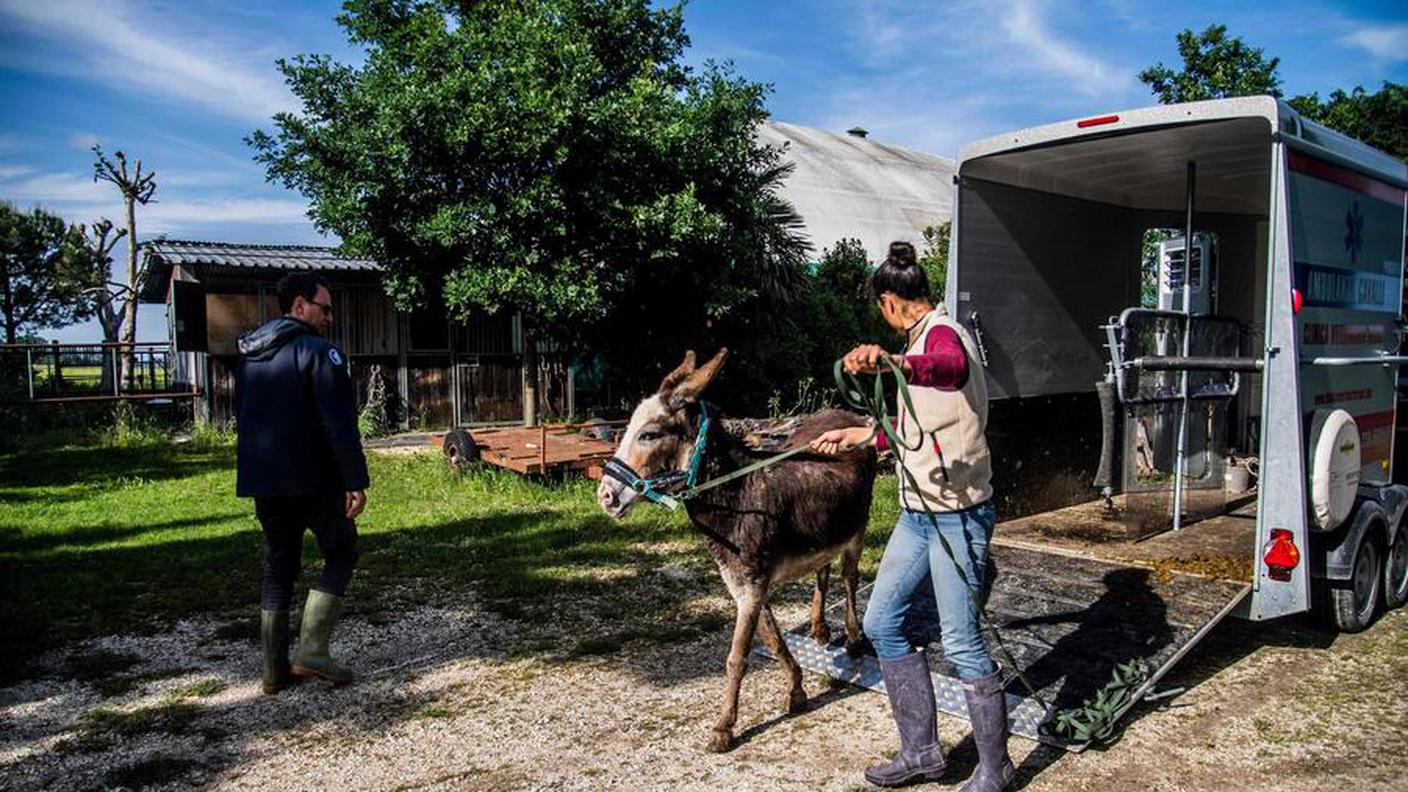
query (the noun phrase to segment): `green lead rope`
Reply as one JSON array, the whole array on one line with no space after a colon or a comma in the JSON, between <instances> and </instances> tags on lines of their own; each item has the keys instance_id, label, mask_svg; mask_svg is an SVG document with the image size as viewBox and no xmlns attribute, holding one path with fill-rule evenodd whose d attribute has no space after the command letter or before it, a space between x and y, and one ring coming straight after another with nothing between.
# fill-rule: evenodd
<instances>
[{"instance_id":1,"label":"green lead rope","mask_svg":"<svg viewBox=\"0 0 1408 792\"><path fill-rule=\"evenodd\" d=\"M888 369L881 369L874 379L873 393L868 394L856 376L845 371L840 360L835 363L834 376L841 396L848 406L869 416L877 423L872 437L883 432L891 447L901 459L900 469L910 490L916 494L926 516L933 526L942 548L951 561L977 615L980 628L990 635L1002 658L1013 671L1031 696L1045 709L1051 708L1023 673L997 630L986 616L984 598L968 578L958 561L954 550L939 528L938 516L928 505L912 472L904 465L901 450L912 452L920 450L927 433L918 422L908 385L900 368L890 357L882 358ZM891 374L896 382L898 396L918 430L916 440L912 446L905 443L889 417L885 407L883 374Z\"/></svg>"},{"instance_id":2,"label":"green lead rope","mask_svg":"<svg viewBox=\"0 0 1408 792\"><path fill-rule=\"evenodd\" d=\"M857 377L845 371L839 359L833 368L838 391L847 405L870 416L875 422L876 428L870 439L883 432L890 445L903 460L900 450L912 452L920 449L927 434L918 423L908 385L900 368L891 358L885 357L886 367L875 376L872 392L868 394ZM1115 718L1132 700L1132 696L1145 677L1143 671L1132 661L1116 668L1112 679L1091 699L1085 700L1081 705L1056 712L1047 729L1070 743L1108 742L1115 736ZM949 542L938 529L938 516L928 505L912 472L901 463L900 468L911 491L919 493L919 500L945 552L951 560L978 617L980 629L988 633L1002 658L1013 670L1027 692L1046 711L1052 707L1037 691L1016 662L997 629L987 617L983 599L964 573ZM885 406L883 375L887 373L892 375L896 383L898 397L919 431L914 445L907 445L889 417Z\"/></svg>"},{"instance_id":3,"label":"green lead rope","mask_svg":"<svg viewBox=\"0 0 1408 792\"><path fill-rule=\"evenodd\" d=\"M889 444L903 460L901 451L914 452L920 449L927 434L919 424L908 385L900 368L892 359L885 357L886 368L876 375L869 393L858 377L845 371L840 358L835 362L833 372L839 394L846 405L870 417L876 423L868 442L883 432ZM1082 743L1107 741L1114 732L1114 716L1129 703L1138 675L1133 667L1122 666L1116 669L1115 678L1092 700L1086 700L1081 706L1056 712L1051 731L1069 741ZM983 599L964 573L949 542L938 529L938 517L920 494L919 499L941 545L962 582L978 617L980 629L990 635L1002 659L1014 672L1031 697L1046 711L1052 707L1039 693L1019 667L999 632L987 617ZM673 509L683 502L704 492L771 466L810 449L809 445L803 445L766 458L719 477L689 488L661 502ZM894 377L898 397L919 431L913 445L907 445L885 409L884 374ZM921 493L918 481L902 463L900 467L910 491Z\"/></svg>"}]
</instances>

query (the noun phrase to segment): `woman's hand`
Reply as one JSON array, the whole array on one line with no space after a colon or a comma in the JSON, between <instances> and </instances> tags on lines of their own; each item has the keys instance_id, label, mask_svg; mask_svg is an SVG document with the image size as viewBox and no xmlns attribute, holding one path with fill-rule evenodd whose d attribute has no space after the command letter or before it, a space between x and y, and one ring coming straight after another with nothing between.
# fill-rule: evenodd
<instances>
[{"instance_id":1,"label":"woman's hand","mask_svg":"<svg viewBox=\"0 0 1408 792\"><path fill-rule=\"evenodd\" d=\"M820 435L810 443L810 447L814 450L824 454L833 455L860 445L870 439L872 432L868 427L861 426L830 430Z\"/></svg>"},{"instance_id":2,"label":"woman's hand","mask_svg":"<svg viewBox=\"0 0 1408 792\"><path fill-rule=\"evenodd\" d=\"M873 344L865 344L856 347L845 355L842 359L843 368L850 374L874 374L879 372L883 361L888 358L896 364L907 377L910 373L909 364L902 355L893 355L885 351L881 346Z\"/></svg>"}]
</instances>

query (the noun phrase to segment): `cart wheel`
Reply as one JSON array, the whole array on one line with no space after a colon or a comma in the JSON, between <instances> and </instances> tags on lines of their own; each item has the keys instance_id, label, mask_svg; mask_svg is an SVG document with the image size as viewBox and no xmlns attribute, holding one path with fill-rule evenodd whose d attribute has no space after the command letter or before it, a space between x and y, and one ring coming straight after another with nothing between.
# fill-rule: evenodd
<instances>
[{"instance_id":1,"label":"cart wheel","mask_svg":"<svg viewBox=\"0 0 1408 792\"><path fill-rule=\"evenodd\" d=\"M1408 524L1400 526L1395 539L1386 554L1384 565L1384 601L1387 610L1397 608L1408 602Z\"/></svg>"},{"instance_id":2,"label":"cart wheel","mask_svg":"<svg viewBox=\"0 0 1408 792\"><path fill-rule=\"evenodd\" d=\"M463 473L474 463L480 460L479 448L468 431L461 428L455 428L446 433L443 442L443 452L452 470Z\"/></svg>"},{"instance_id":3,"label":"cart wheel","mask_svg":"<svg viewBox=\"0 0 1408 792\"><path fill-rule=\"evenodd\" d=\"M1335 626L1342 632L1351 633L1361 631L1368 627L1378 609L1381 585L1385 576L1381 559L1382 555L1375 539L1381 527L1373 524L1364 533L1356 550L1350 580L1331 585L1329 592L1329 605Z\"/></svg>"}]
</instances>

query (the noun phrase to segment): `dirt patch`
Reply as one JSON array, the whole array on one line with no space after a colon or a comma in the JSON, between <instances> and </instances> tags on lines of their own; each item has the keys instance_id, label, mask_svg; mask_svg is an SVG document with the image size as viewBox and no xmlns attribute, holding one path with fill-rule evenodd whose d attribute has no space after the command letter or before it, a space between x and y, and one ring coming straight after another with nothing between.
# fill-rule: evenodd
<instances>
[{"instance_id":1,"label":"dirt patch","mask_svg":"<svg viewBox=\"0 0 1408 792\"><path fill-rule=\"evenodd\" d=\"M645 622L639 612L607 607L563 630L551 619L515 620L488 609L471 595L442 592L378 626L355 615L339 631L333 650L362 674L346 689L306 683L269 698L258 691L258 652L239 638L189 651L221 626L207 621L182 622L166 634L107 637L43 657L48 676L0 689L0 770L9 789L73 788L95 778L110 786L171 785L239 789L335 787L349 789L586 789L613 788L847 790L862 787L861 769L898 747L884 697L808 675L809 711L785 716L786 683L774 665L754 658L741 695L737 749L722 756L701 751L720 697L730 603L708 571L680 567L645 581L649 586L671 581L701 588L675 622ZM1401 758L1408 749L1408 611L1398 611L1361 635L1333 637L1295 621L1259 625L1229 620L1183 661L1160 686L1187 692L1137 709L1120 742L1108 749L1070 755L1017 738L1010 743L1024 789L1401 789ZM101 652L140 657L123 672L138 676L188 660L188 674L149 681L116 697L101 698L90 681L55 677L71 660ZM939 731L954 768L941 786L961 782L977 760L964 721L943 716ZM806 586L792 586L779 593L778 620L793 625L806 619Z\"/></svg>"},{"instance_id":2,"label":"dirt patch","mask_svg":"<svg viewBox=\"0 0 1408 792\"><path fill-rule=\"evenodd\" d=\"M1253 559L1249 556L1217 555L1198 555L1184 558L1159 558L1146 561L1154 566L1156 581L1163 582L1170 580L1175 572L1179 572L1227 580L1250 582L1254 576L1255 566Z\"/></svg>"}]
</instances>

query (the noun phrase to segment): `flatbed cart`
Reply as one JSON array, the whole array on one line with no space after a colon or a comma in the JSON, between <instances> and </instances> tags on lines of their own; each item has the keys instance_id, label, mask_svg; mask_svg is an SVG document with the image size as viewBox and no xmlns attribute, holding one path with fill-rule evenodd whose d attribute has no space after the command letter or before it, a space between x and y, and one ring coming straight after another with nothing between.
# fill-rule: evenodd
<instances>
[{"instance_id":1,"label":"flatbed cart","mask_svg":"<svg viewBox=\"0 0 1408 792\"><path fill-rule=\"evenodd\" d=\"M430 445L440 447L450 465L458 471L475 462L482 462L525 475L541 475L555 472L576 471L593 479L601 479L603 462L614 454L615 446L611 441L613 427L624 425L623 421L598 421L575 424L545 425L534 427L520 427L455 428L445 434L432 437Z\"/></svg>"},{"instance_id":2,"label":"flatbed cart","mask_svg":"<svg viewBox=\"0 0 1408 792\"><path fill-rule=\"evenodd\" d=\"M1315 610L1331 627L1355 632L1408 599L1407 491L1393 471L1401 323L1408 164L1300 117L1289 105L1271 97L1249 97L1129 110L998 135L963 147L958 162L945 308L977 339L991 399L988 428L999 522L993 540L997 574L986 613L1040 699L1005 669L1013 733L1067 747L1083 744L1053 730L1058 713L1092 700L1118 679L1115 669L1138 669L1111 722L1153 691L1161 678L1224 617L1264 620ZM877 689L883 684L873 655L851 660L839 645L818 646L799 628L787 637L801 664L818 672ZM933 620L921 616L911 625L920 643L927 642L941 711L966 715L960 688L936 641Z\"/></svg>"}]
</instances>

